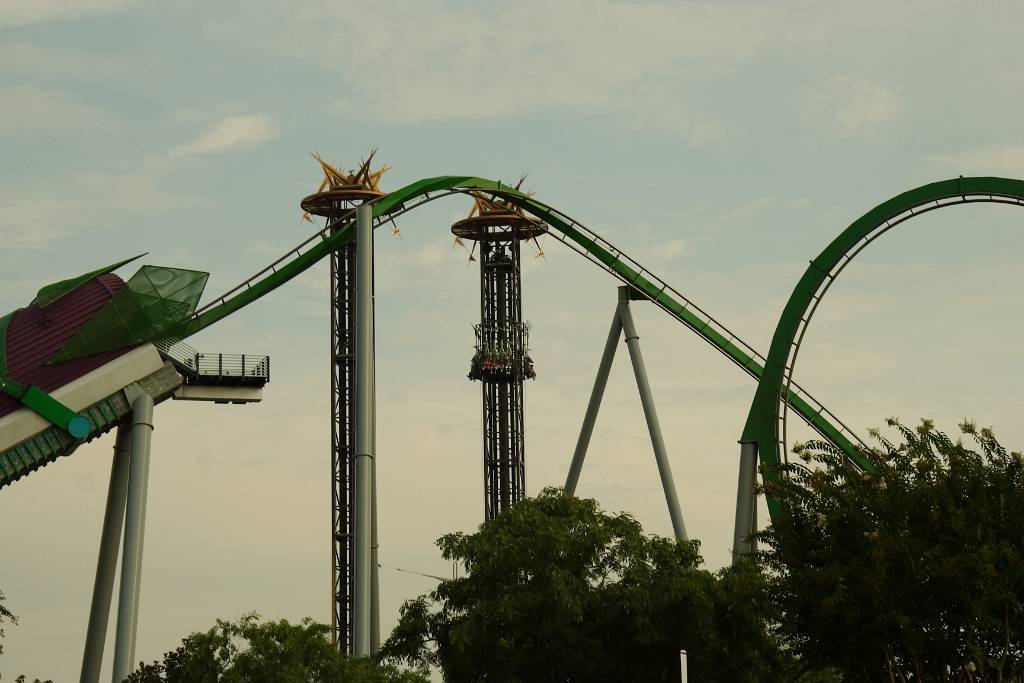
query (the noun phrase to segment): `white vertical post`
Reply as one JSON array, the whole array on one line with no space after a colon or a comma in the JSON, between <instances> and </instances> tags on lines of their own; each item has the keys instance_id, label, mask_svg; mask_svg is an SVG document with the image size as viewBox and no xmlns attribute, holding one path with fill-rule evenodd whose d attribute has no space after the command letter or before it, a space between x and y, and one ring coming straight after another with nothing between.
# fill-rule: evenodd
<instances>
[{"instance_id":1,"label":"white vertical post","mask_svg":"<svg viewBox=\"0 0 1024 683\"><path fill-rule=\"evenodd\" d=\"M373 390L374 368L372 323L373 319L373 248L372 205L364 204L356 208L356 374L355 392L356 414L355 472L355 507L353 586L353 656L366 659L370 654L372 610L371 598L372 580L372 549L371 545L373 497Z\"/></svg>"},{"instance_id":2,"label":"white vertical post","mask_svg":"<svg viewBox=\"0 0 1024 683\"><path fill-rule=\"evenodd\" d=\"M734 529L733 552L733 564L737 563L740 557L756 550L751 536L757 531L756 514L756 499L755 492L758 452L756 441L741 443Z\"/></svg>"},{"instance_id":3,"label":"white vertical post","mask_svg":"<svg viewBox=\"0 0 1024 683\"><path fill-rule=\"evenodd\" d=\"M80 679L81 683L98 683L103 659L120 540L124 519L128 485L131 439L131 429L122 424L117 430L106 506L101 534L101 540Z\"/></svg>"},{"instance_id":4,"label":"white vertical post","mask_svg":"<svg viewBox=\"0 0 1024 683\"><path fill-rule=\"evenodd\" d=\"M143 549L151 438L153 427L153 398L133 384L125 393L131 397L132 407L132 421L131 450L120 588L118 602L117 628L112 681L120 683L131 673L134 663Z\"/></svg>"},{"instance_id":5,"label":"white vertical post","mask_svg":"<svg viewBox=\"0 0 1024 683\"><path fill-rule=\"evenodd\" d=\"M681 679L681 683L688 683L687 658L687 654L686 650L680 650L680 661Z\"/></svg>"},{"instance_id":6,"label":"white vertical post","mask_svg":"<svg viewBox=\"0 0 1024 683\"><path fill-rule=\"evenodd\" d=\"M376 403L375 362L372 369L373 380L371 410L371 449L374 456L371 462L373 463L371 481L372 494L371 545L371 621L370 652L371 656L377 654L380 646L380 621L379 554L377 498L376 457ZM375 350L375 315L371 325L371 345ZM373 287L375 293L375 281Z\"/></svg>"}]
</instances>

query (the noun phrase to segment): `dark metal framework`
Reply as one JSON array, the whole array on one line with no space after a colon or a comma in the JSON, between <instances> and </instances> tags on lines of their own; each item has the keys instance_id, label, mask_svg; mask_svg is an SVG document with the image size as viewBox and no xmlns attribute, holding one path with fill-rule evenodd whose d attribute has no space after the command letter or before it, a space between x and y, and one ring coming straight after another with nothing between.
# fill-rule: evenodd
<instances>
[{"instance_id":1,"label":"dark metal framework","mask_svg":"<svg viewBox=\"0 0 1024 683\"><path fill-rule=\"evenodd\" d=\"M352 648L352 618L354 550L352 541L355 523L354 455L356 418L354 397L355 373L355 243L351 242L332 254L330 258L331 380L331 449L332 543L332 637L340 652L350 653Z\"/></svg>"},{"instance_id":2,"label":"dark metal framework","mask_svg":"<svg viewBox=\"0 0 1024 683\"><path fill-rule=\"evenodd\" d=\"M356 243L351 241L331 251L329 258L330 273L331 369L331 446L332 550L332 641L340 652L351 654L354 650L354 628L353 615L355 588L354 574L357 519L355 448L356 444L356 342L357 310ZM315 155L326 175L319 191L302 199L301 206L308 220L310 214L326 217L327 225L321 233L328 240L343 228L341 218L353 215L355 206L384 196L376 184L386 167L373 173L369 169L371 154L356 173L344 174ZM375 567L372 581L376 581Z\"/></svg>"},{"instance_id":3,"label":"dark metal framework","mask_svg":"<svg viewBox=\"0 0 1024 683\"><path fill-rule=\"evenodd\" d=\"M490 520L523 497L525 490L525 466L523 404L523 379L535 377L532 361L528 355L528 330L522 319L520 245L519 231L514 225L508 232L500 233L485 229L477 235L480 245L480 274L481 322L476 328L476 351L472 361L469 377L482 382L482 409L485 498L485 519Z\"/></svg>"}]
</instances>

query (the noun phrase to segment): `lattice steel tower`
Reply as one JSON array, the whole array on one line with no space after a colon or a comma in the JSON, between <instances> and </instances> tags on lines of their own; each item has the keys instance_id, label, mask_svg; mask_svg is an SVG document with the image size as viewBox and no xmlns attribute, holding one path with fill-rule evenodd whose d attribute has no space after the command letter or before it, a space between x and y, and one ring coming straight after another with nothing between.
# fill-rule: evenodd
<instances>
[{"instance_id":1,"label":"lattice steel tower","mask_svg":"<svg viewBox=\"0 0 1024 683\"><path fill-rule=\"evenodd\" d=\"M331 422L332 576L332 640L342 652L351 653L353 644L352 612L354 588L353 575L354 557L353 536L355 528L355 437L356 421L354 393L355 386L356 294L356 245L354 239L333 253L329 259L330 270L331 384L330 390ZM371 154L356 172L342 173L315 154L325 176L317 192L302 200L303 217L311 222L310 214L324 217L330 225L349 213L353 222L355 206L384 195L379 188L379 178L389 167L370 171ZM372 570L376 577L376 561Z\"/></svg>"},{"instance_id":2,"label":"lattice steel tower","mask_svg":"<svg viewBox=\"0 0 1024 683\"><path fill-rule=\"evenodd\" d=\"M464 238L474 242L471 258L478 242L480 249L480 324L475 326L475 350L468 377L482 382L482 404L485 505L485 519L490 520L523 497L525 490L525 468L523 402L523 381L535 378L533 363L528 353L529 330L522 318L521 282L521 241L535 239L546 231L546 226L505 201L473 192L475 204L468 217L454 224L451 229L458 243Z\"/></svg>"}]
</instances>

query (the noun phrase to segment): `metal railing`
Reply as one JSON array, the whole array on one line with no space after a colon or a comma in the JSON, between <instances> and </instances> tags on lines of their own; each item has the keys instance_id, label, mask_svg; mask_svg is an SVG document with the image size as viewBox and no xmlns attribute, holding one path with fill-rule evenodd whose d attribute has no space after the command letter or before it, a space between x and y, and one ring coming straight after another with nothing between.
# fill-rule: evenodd
<instances>
[{"instance_id":1,"label":"metal railing","mask_svg":"<svg viewBox=\"0 0 1024 683\"><path fill-rule=\"evenodd\" d=\"M269 381L269 371L270 361L269 356L263 355L197 353L195 357L196 374L201 377L236 378L251 378Z\"/></svg>"},{"instance_id":2,"label":"metal railing","mask_svg":"<svg viewBox=\"0 0 1024 683\"><path fill-rule=\"evenodd\" d=\"M164 339L153 343L163 355L173 363L184 374L186 384L227 382L261 384L269 383L270 378L270 357L262 354L240 354L206 353L200 352L183 341L174 339Z\"/></svg>"}]
</instances>

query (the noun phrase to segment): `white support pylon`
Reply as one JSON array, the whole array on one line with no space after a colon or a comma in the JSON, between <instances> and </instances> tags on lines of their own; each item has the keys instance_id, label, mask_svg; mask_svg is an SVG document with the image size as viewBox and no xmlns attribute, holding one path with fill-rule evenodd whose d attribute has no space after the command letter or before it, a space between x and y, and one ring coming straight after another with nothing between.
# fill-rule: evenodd
<instances>
[{"instance_id":1,"label":"white support pylon","mask_svg":"<svg viewBox=\"0 0 1024 683\"><path fill-rule=\"evenodd\" d=\"M639 339L629 306L630 298L630 287L621 285L618 289L618 301L586 413L565 485L566 495L574 495L589 443L591 438L620 334L624 334L639 392L674 534L678 540L684 541L688 540L687 534L656 410L639 343Z\"/></svg>"}]
</instances>

